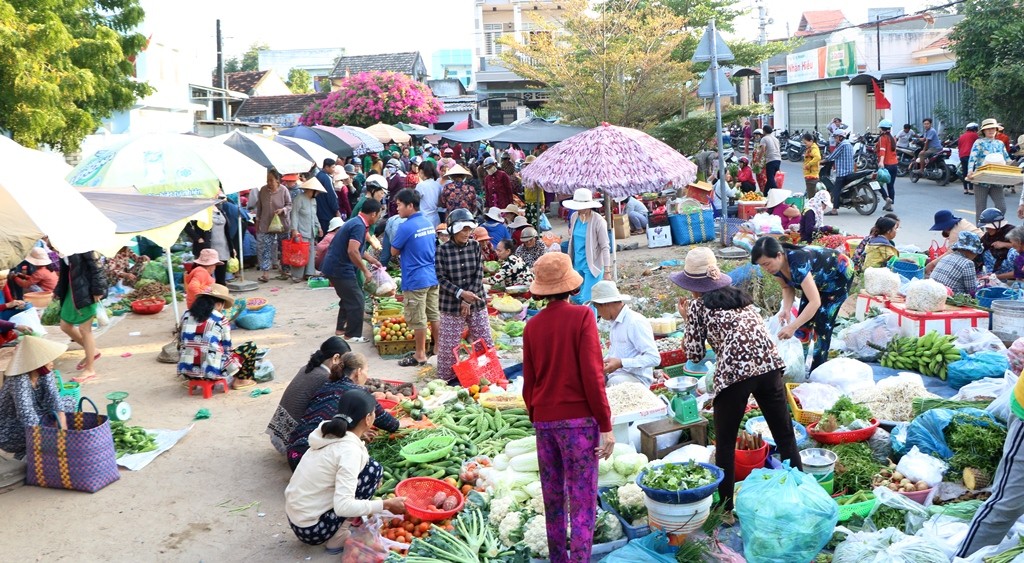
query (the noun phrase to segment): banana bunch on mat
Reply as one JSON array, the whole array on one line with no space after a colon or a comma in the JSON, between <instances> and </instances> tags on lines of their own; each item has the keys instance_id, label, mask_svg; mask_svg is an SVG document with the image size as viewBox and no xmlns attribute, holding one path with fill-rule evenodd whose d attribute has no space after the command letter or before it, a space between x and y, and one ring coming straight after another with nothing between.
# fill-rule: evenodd
<instances>
[{"instance_id":1,"label":"banana bunch on mat","mask_svg":"<svg viewBox=\"0 0 1024 563\"><path fill-rule=\"evenodd\" d=\"M947 377L947 364L961 359L960 351L953 345L957 337L948 335L941 335L933 330L923 337L898 337L890 341L883 351L880 361L882 366L901 370L912 370L928 376L936 376L943 380Z\"/></svg>"}]
</instances>

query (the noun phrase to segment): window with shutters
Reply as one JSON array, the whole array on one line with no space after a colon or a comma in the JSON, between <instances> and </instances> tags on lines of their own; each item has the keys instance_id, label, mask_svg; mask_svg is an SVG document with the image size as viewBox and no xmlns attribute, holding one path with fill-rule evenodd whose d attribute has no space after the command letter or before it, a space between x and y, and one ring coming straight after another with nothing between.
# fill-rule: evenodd
<instances>
[{"instance_id":1,"label":"window with shutters","mask_svg":"<svg viewBox=\"0 0 1024 563\"><path fill-rule=\"evenodd\" d=\"M485 54L487 56L496 56L500 54L502 50L502 46L498 42L502 35L503 24L499 23L491 23L489 24L484 24L484 32Z\"/></svg>"}]
</instances>

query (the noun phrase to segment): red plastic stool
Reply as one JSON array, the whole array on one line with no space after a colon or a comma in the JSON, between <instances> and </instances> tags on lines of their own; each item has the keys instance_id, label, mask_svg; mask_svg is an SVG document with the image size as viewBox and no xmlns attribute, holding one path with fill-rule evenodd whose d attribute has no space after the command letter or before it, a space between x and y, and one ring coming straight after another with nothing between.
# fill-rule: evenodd
<instances>
[{"instance_id":1,"label":"red plastic stool","mask_svg":"<svg viewBox=\"0 0 1024 563\"><path fill-rule=\"evenodd\" d=\"M202 390L204 400L211 398L213 393L214 387L218 384L222 386L224 393L228 393L229 387L226 378L218 378L214 379L188 379L188 386L189 396L193 396L193 389L199 386Z\"/></svg>"}]
</instances>

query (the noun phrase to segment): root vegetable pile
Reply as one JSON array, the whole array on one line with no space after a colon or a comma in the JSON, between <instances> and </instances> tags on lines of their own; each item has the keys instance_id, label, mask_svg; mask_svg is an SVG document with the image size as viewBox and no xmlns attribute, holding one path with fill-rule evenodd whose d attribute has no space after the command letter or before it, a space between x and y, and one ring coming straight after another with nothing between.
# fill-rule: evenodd
<instances>
[{"instance_id":1,"label":"root vegetable pile","mask_svg":"<svg viewBox=\"0 0 1024 563\"><path fill-rule=\"evenodd\" d=\"M880 470L872 479L872 487L882 486L886 487L895 492L899 492L908 493L928 490L932 485L924 481L913 481L897 471L895 464L891 464L888 468Z\"/></svg>"}]
</instances>

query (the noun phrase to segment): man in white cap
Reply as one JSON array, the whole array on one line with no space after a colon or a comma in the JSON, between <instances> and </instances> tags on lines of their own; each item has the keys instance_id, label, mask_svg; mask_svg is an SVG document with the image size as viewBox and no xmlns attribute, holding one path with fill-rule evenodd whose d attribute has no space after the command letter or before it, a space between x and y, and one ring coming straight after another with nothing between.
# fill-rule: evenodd
<instances>
[{"instance_id":1,"label":"man in white cap","mask_svg":"<svg viewBox=\"0 0 1024 563\"><path fill-rule=\"evenodd\" d=\"M405 175L401 170L401 163L399 160L392 158L385 164L384 174L388 182L387 214L388 218L397 215L396 203L394 199L397 194L400 190L405 188Z\"/></svg>"},{"instance_id":2,"label":"man in white cap","mask_svg":"<svg viewBox=\"0 0 1024 563\"><path fill-rule=\"evenodd\" d=\"M522 243L516 249L515 254L522 259L526 263L527 267L532 268L537 259L547 251L546 247L538 241L538 234L535 228L531 227L527 227L522 230L520 237Z\"/></svg>"},{"instance_id":3,"label":"man in white cap","mask_svg":"<svg viewBox=\"0 0 1024 563\"><path fill-rule=\"evenodd\" d=\"M591 291L591 304L595 307L600 318L611 322L610 337L610 345L604 361L604 372L608 386L626 382L638 382L646 386L653 384L653 370L661 361L650 322L642 315L630 309L626 303L632 300L630 296L621 294L612 280L602 280L594 285Z\"/></svg>"}]
</instances>

